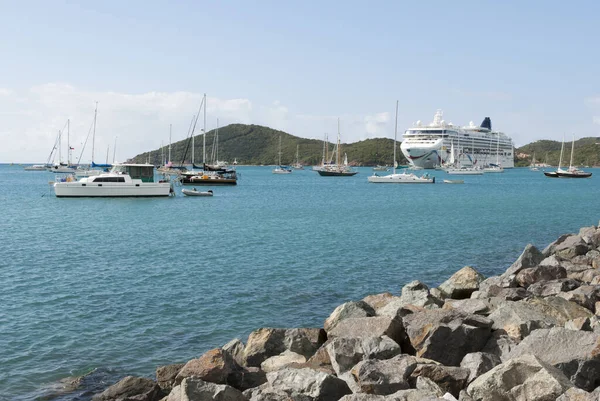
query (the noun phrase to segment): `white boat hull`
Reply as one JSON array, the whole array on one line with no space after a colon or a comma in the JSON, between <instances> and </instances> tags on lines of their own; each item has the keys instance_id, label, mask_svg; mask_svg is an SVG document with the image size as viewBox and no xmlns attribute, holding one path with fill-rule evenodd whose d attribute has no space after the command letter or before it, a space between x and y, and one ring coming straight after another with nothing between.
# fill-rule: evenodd
<instances>
[{"instance_id":1,"label":"white boat hull","mask_svg":"<svg viewBox=\"0 0 600 401\"><path fill-rule=\"evenodd\" d=\"M368 177L368 182L375 183L384 183L407 184L430 184L435 183L435 177L420 177L413 174L407 174L401 173L399 174L392 174L381 176L375 175Z\"/></svg>"},{"instance_id":2,"label":"white boat hull","mask_svg":"<svg viewBox=\"0 0 600 401\"><path fill-rule=\"evenodd\" d=\"M213 196L213 192L212 190L206 191L198 191L194 189L192 190L186 189L182 189L182 193L187 196L197 196L206 197Z\"/></svg>"},{"instance_id":3,"label":"white boat hull","mask_svg":"<svg viewBox=\"0 0 600 401\"><path fill-rule=\"evenodd\" d=\"M274 174L291 174L292 172L292 170L278 169L273 169L272 172Z\"/></svg>"},{"instance_id":4,"label":"white boat hull","mask_svg":"<svg viewBox=\"0 0 600 401\"><path fill-rule=\"evenodd\" d=\"M58 182L54 184L55 195L58 197L166 197L170 195L171 187L169 182L161 183L142 183L138 184L132 183L103 183L99 184L89 183L87 184L79 182Z\"/></svg>"},{"instance_id":5,"label":"white boat hull","mask_svg":"<svg viewBox=\"0 0 600 401\"><path fill-rule=\"evenodd\" d=\"M483 175L483 170L460 169L448 169L447 168L446 173L450 175Z\"/></svg>"}]
</instances>

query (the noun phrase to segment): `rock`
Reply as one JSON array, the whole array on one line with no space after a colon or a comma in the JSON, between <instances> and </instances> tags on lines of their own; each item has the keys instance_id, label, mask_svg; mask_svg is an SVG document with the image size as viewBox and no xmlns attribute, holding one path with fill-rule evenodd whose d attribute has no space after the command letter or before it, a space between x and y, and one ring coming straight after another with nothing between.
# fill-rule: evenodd
<instances>
[{"instance_id":1,"label":"rock","mask_svg":"<svg viewBox=\"0 0 600 401\"><path fill-rule=\"evenodd\" d=\"M388 304L392 300L397 297L388 292L383 293L371 295L365 297L362 301L366 303L377 313L377 311Z\"/></svg>"},{"instance_id":2,"label":"rock","mask_svg":"<svg viewBox=\"0 0 600 401\"><path fill-rule=\"evenodd\" d=\"M226 344L221 348L223 351L228 353L234 360L239 366L244 366L244 362L243 353L245 347L241 340L236 338L232 340Z\"/></svg>"},{"instance_id":3,"label":"rock","mask_svg":"<svg viewBox=\"0 0 600 401\"><path fill-rule=\"evenodd\" d=\"M185 364L173 364L169 365L161 366L156 369L156 379L158 384L162 389L169 390L176 384L175 380L178 373L183 368Z\"/></svg>"},{"instance_id":4,"label":"rock","mask_svg":"<svg viewBox=\"0 0 600 401\"><path fill-rule=\"evenodd\" d=\"M375 310L367 303L363 301L356 302L347 302L337 307L325 321L324 326L325 331L329 333L339 322L349 318L362 318L375 316Z\"/></svg>"},{"instance_id":5,"label":"rock","mask_svg":"<svg viewBox=\"0 0 600 401\"><path fill-rule=\"evenodd\" d=\"M339 401L386 401L387 399L385 396L369 394L357 393L355 394L351 394L343 396Z\"/></svg>"},{"instance_id":6,"label":"rock","mask_svg":"<svg viewBox=\"0 0 600 401\"><path fill-rule=\"evenodd\" d=\"M492 328L495 330L503 330L511 337L518 341L526 336L532 331L541 328L555 327L558 323L556 319L543 313L539 308L525 301L520 301L514 302L510 301L506 301L488 316L493 322Z\"/></svg>"},{"instance_id":7,"label":"rock","mask_svg":"<svg viewBox=\"0 0 600 401\"><path fill-rule=\"evenodd\" d=\"M199 358L188 361L176 376L175 381L178 385L184 378L193 376L208 382L219 384L229 384L230 378L238 368L238 366L233 359L231 355L220 348L208 351Z\"/></svg>"},{"instance_id":8,"label":"rock","mask_svg":"<svg viewBox=\"0 0 600 401\"><path fill-rule=\"evenodd\" d=\"M544 256L536 247L529 243L519 257L500 277L505 278L516 274L523 269L533 267L539 265L542 260L543 260Z\"/></svg>"},{"instance_id":9,"label":"rock","mask_svg":"<svg viewBox=\"0 0 600 401\"><path fill-rule=\"evenodd\" d=\"M464 368L430 364L420 364L411 372L411 377L415 379L419 377L427 377L437 384L443 391L451 394L456 397L458 397L461 390L466 387L470 373L470 370Z\"/></svg>"},{"instance_id":10,"label":"rock","mask_svg":"<svg viewBox=\"0 0 600 401\"><path fill-rule=\"evenodd\" d=\"M475 314L487 316L500 303L500 299L496 298L491 298L475 299L471 298L471 299L456 300L452 299L446 299L442 309L447 310L455 310L462 313L467 314Z\"/></svg>"},{"instance_id":11,"label":"rock","mask_svg":"<svg viewBox=\"0 0 600 401\"><path fill-rule=\"evenodd\" d=\"M183 379L180 385L173 389L167 398L167 401L246 401L246 399L240 391L228 385L221 385L204 381L196 377L190 377Z\"/></svg>"},{"instance_id":12,"label":"rock","mask_svg":"<svg viewBox=\"0 0 600 401\"><path fill-rule=\"evenodd\" d=\"M600 232L596 226L592 226L590 227L586 227L580 228L579 235L585 243L594 248L598 248L600 245Z\"/></svg>"},{"instance_id":13,"label":"rock","mask_svg":"<svg viewBox=\"0 0 600 401\"><path fill-rule=\"evenodd\" d=\"M585 317L587 318L578 318L571 320L567 321L564 326L567 329L573 330L592 331L592 328L590 318Z\"/></svg>"},{"instance_id":14,"label":"rock","mask_svg":"<svg viewBox=\"0 0 600 401\"><path fill-rule=\"evenodd\" d=\"M333 368L338 375L342 374L349 370L362 360L371 359L389 359L401 353L401 348L397 343L386 336L380 337L352 338L337 338L330 341L326 348Z\"/></svg>"},{"instance_id":15,"label":"rock","mask_svg":"<svg viewBox=\"0 0 600 401\"><path fill-rule=\"evenodd\" d=\"M560 327L550 329L536 330L521 342L510 354L511 358L527 354L532 354L558 368L578 387L590 392L600 384L600 335L592 332L570 330Z\"/></svg>"},{"instance_id":16,"label":"rock","mask_svg":"<svg viewBox=\"0 0 600 401\"><path fill-rule=\"evenodd\" d=\"M405 333L402 321L383 316L378 317L360 318L350 318L340 321L328 334L328 339L342 338L358 338L387 336L399 344L401 344L405 338Z\"/></svg>"},{"instance_id":17,"label":"rock","mask_svg":"<svg viewBox=\"0 0 600 401\"><path fill-rule=\"evenodd\" d=\"M400 390L393 394L386 397L387 400L392 401L429 401L436 399L435 395L426 390L416 389L408 389L406 390Z\"/></svg>"},{"instance_id":18,"label":"rock","mask_svg":"<svg viewBox=\"0 0 600 401\"><path fill-rule=\"evenodd\" d=\"M522 269L516 276L516 281L519 286L526 288L528 288L530 285L542 280L553 280L565 278L567 277L567 273L564 267L560 266L537 266L530 268Z\"/></svg>"},{"instance_id":19,"label":"rock","mask_svg":"<svg viewBox=\"0 0 600 401\"><path fill-rule=\"evenodd\" d=\"M490 370L494 367L502 363L501 359L497 355L488 353L480 352L466 354L459 366L462 368L468 369L470 373L468 379L467 383L469 383L482 374Z\"/></svg>"},{"instance_id":20,"label":"rock","mask_svg":"<svg viewBox=\"0 0 600 401\"><path fill-rule=\"evenodd\" d=\"M458 401L474 401L472 397L468 394L466 390L461 390L460 394L459 395Z\"/></svg>"},{"instance_id":21,"label":"rock","mask_svg":"<svg viewBox=\"0 0 600 401\"><path fill-rule=\"evenodd\" d=\"M558 296L572 302L574 302L593 312L595 309L595 303L600 300L600 286L584 285L565 293L558 294Z\"/></svg>"},{"instance_id":22,"label":"rock","mask_svg":"<svg viewBox=\"0 0 600 401\"><path fill-rule=\"evenodd\" d=\"M566 392L556 399L556 401L598 401L598 398L591 394L583 390L579 389L575 387L571 387Z\"/></svg>"},{"instance_id":23,"label":"rock","mask_svg":"<svg viewBox=\"0 0 600 401\"><path fill-rule=\"evenodd\" d=\"M548 257L554 254L555 252L556 247L561 244L568 238L574 235L575 234L563 234L556 240L547 246L542 252L542 253L544 257Z\"/></svg>"},{"instance_id":24,"label":"rock","mask_svg":"<svg viewBox=\"0 0 600 401\"><path fill-rule=\"evenodd\" d=\"M494 287L490 287L488 292L488 296L499 299L512 301L516 301L531 298L532 294L522 287L510 288Z\"/></svg>"},{"instance_id":25,"label":"rock","mask_svg":"<svg viewBox=\"0 0 600 401\"><path fill-rule=\"evenodd\" d=\"M92 397L92 401L126 401L130 400L135 401L158 401L162 396L162 391L158 384L152 380L145 378L128 376L106 389L105 391Z\"/></svg>"},{"instance_id":26,"label":"rock","mask_svg":"<svg viewBox=\"0 0 600 401\"><path fill-rule=\"evenodd\" d=\"M581 255L585 255L589 250L588 246L579 235L570 235L561 243L557 245L554 249L554 253L558 256L564 259L570 260L577 256Z\"/></svg>"},{"instance_id":27,"label":"rock","mask_svg":"<svg viewBox=\"0 0 600 401\"><path fill-rule=\"evenodd\" d=\"M532 354L561 370L577 387L590 391L600 384L600 334L590 332L569 330L561 327L557 328L536 330L521 342L510 354L511 359L526 354Z\"/></svg>"},{"instance_id":28,"label":"rock","mask_svg":"<svg viewBox=\"0 0 600 401\"><path fill-rule=\"evenodd\" d=\"M408 304L428 308L436 308L442 305L443 301L431 295L428 286L417 280L415 280L403 286L401 300L404 304Z\"/></svg>"},{"instance_id":29,"label":"rock","mask_svg":"<svg viewBox=\"0 0 600 401\"><path fill-rule=\"evenodd\" d=\"M600 277L600 269L594 268L590 268L579 272L568 273L567 277L573 279L580 281L584 283L594 285L598 284Z\"/></svg>"},{"instance_id":30,"label":"rock","mask_svg":"<svg viewBox=\"0 0 600 401\"><path fill-rule=\"evenodd\" d=\"M407 302L401 297L396 297L391 301L384 307L378 310L378 316L382 316L387 317L394 319L401 320L405 316L412 313L425 310L425 308L421 306L413 305ZM434 303L429 305L429 308L438 307L438 305Z\"/></svg>"},{"instance_id":31,"label":"rock","mask_svg":"<svg viewBox=\"0 0 600 401\"><path fill-rule=\"evenodd\" d=\"M518 343L515 339L511 337L502 330L494 331L486 344L481 351L484 353L496 355L502 361L506 361L511 351L516 347Z\"/></svg>"},{"instance_id":32,"label":"rock","mask_svg":"<svg viewBox=\"0 0 600 401\"><path fill-rule=\"evenodd\" d=\"M561 279L544 281L539 281L529 286L528 290L532 295L537 296L544 297L557 295L558 293L563 292L570 291L580 286L582 282L569 278L565 278Z\"/></svg>"},{"instance_id":33,"label":"rock","mask_svg":"<svg viewBox=\"0 0 600 401\"><path fill-rule=\"evenodd\" d=\"M346 382L334 376L307 368L301 369L295 369L285 368L275 372L271 372L267 374L268 383L273 389L284 392L291 396L295 394L300 394L309 397L309 399L317 401L337 401L343 396L351 392Z\"/></svg>"},{"instance_id":34,"label":"rock","mask_svg":"<svg viewBox=\"0 0 600 401\"><path fill-rule=\"evenodd\" d=\"M262 328L251 333L243 353L243 358L244 366L248 366L259 367L262 362L270 357L278 355L287 350L298 353L308 358L326 341L326 334L322 329L314 328L299 328L289 329L267 328Z\"/></svg>"},{"instance_id":35,"label":"rock","mask_svg":"<svg viewBox=\"0 0 600 401\"><path fill-rule=\"evenodd\" d=\"M573 386L559 370L532 355L524 355L507 361L475 379L467 388L467 393L476 401L513 401L517 400L538 401L554 400L568 389Z\"/></svg>"},{"instance_id":36,"label":"rock","mask_svg":"<svg viewBox=\"0 0 600 401\"><path fill-rule=\"evenodd\" d=\"M462 314L454 311L438 310L431 310L423 312L415 313L407 316L403 319L410 342L417 356L432 359L449 366L457 366L467 353L480 351L486 343L491 333L492 321L482 316Z\"/></svg>"},{"instance_id":37,"label":"rock","mask_svg":"<svg viewBox=\"0 0 600 401\"><path fill-rule=\"evenodd\" d=\"M371 359L360 362L352 369L352 374L361 392L371 394L384 395L388 395L400 390L410 388L408 378L417 365L416 358L406 355L400 355L387 360L377 360Z\"/></svg>"},{"instance_id":38,"label":"rock","mask_svg":"<svg viewBox=\"0 0 600 401\"><path fill-rule=\"evenodd\" d=\"M592 313L587 309L573 302L568 301L563 298L556 296L557 297L552 296L544 298L536 298L526 301L537 308L542 313L553 318L557 321L557 325L562 326L567 321L582 317L591 317Z\"/></svg>"},{"instance_id":39,"label":"rock","mask_svg":"<svg viewBox=\"0 0 600 401\"><path fill-rule=\"evenodd\" d=\"M257 387L267 382L266 373L259 368L255 367L249 367L247 368L242 368L236 371L230 378L230 383L227 383L230 385L241 391Z\"/></svg>"},{"instance_id":40,"label":"rock","mask_svg":"<svg viewBox=\"0 0 600 401\"><path fill-rule=\"evenodd\" d=\"M486 278L472 267L466 266L455 273L447 280L438 287L439 289L446 297L454 299L462 299L469 298L473 292L479 289L479 284Z\"/></svg>"},{"instance_id":41,"label":"rock","mask_svg":"<svg viewBox=\"0 0 600 401\"><path fill-rule=\"evenodd\" d=\"M278 370L291 364L296 363L302 364L307 361L304 356L294 352L287 350L281 354L276 356L271 357L267 359L261 363L261 370L267 373L273 371Z\"/></svg>"},{"instance_id":42,"label":"rock","mask_svg":"<svg viewBox=\"0 0 600 401\"><path fill-rule=\"evenodd\" d=\"M432 380L427 377L423 376L418 376L416 382L416 389L425 391L429 393L433 394L438 397L444 397L445 392L443 391L441 387ZM445 393L448 394L450 393Z\"/></svg>"}]
</instances>

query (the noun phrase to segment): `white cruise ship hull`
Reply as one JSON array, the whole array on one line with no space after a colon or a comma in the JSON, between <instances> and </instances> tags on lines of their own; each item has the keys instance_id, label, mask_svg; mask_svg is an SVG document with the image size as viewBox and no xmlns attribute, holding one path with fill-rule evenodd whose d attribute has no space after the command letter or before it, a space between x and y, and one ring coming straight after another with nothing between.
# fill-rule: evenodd
<instances>
[{"instance_id":1,"label":"white cruise ship hull","mask_svg":"<svg viewBox=\"0 0 600 401\"><path fill-rule=\"evenodd\" d=\"M58 197L165 197L169 196L171 187L169 182L160 183L105 183L83 183L79 181L75 182L58 182L54 184L55 195Z\"/></svg>"}]
</instances>

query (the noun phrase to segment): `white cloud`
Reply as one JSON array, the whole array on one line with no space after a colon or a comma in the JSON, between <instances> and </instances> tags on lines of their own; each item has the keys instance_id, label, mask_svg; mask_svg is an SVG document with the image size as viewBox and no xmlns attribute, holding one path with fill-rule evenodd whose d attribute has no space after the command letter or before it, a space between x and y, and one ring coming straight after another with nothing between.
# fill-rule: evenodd
<instances>
[{"instance_id":1,"label":"white cloud","mask_svg":"<svg viewBox=\"0 0 600 401\"><path fill-rule=\"evenodd\" d=\"M107 146L111 147L109 159L112 159L114 141L117 136L117 160L123 160L143 152L155 149L169 141L169 124L173 124L173 141L185 139L192 116L197 113L203 97L203 93L179 92L150 92L139 94L131 94L108 91L104 92L87 91L65 83L49 83L21 92L0 88L0 139L4 145L0 149L0 162L45 162L58 132L70 118L70 145L75 148L74 157L78 158L93 121L95 103L99 102L96 132L95 159L99 163L106 158ZM234 123L257 124L285 131L296 136L321 139L324 132L335 133L337 129L337 117L296 113L278 101L265 105L254 105L250 99L223 99L209 96L207 100L207 130L214 129L218 117L220 126ZM376 136L393 137L393 124L388 113L375 113L368 115L352 115L340 116L343 142L352 142ZM91 159L91 137L81 161L88 163ZM63 155L66 150L66 135L63 135ZM202 125L202 115L196 130L199 134Z\"/></svg>"}]
</instances>

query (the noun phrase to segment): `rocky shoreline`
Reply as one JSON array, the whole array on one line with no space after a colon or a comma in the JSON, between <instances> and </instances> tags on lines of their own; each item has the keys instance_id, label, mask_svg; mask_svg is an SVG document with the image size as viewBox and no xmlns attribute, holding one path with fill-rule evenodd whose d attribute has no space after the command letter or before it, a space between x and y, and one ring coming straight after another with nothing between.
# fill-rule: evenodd
<instances>
[{"instance_id":1,"label":"rocky shoreline","mask_svg":"<svg viewBox=\"0 0 600 401\"><path fill-rule=\"evenodd\" d=\"M323 328L261 328L251 333L245 344L237 338L186 363L158 367L155 380L129 376L93 397L93 401L289 401L420 401L443 400L475 401L530 400L600 400L600 229L594 226L582 228L578 234L563 235L541 251L529 244L520 256L502 275L486 278L470 266L462 268L437 288L429 288L418 280L403 286L400 296L384 292L338 306L324 322Z\"/></svg>"}]
</instances>

